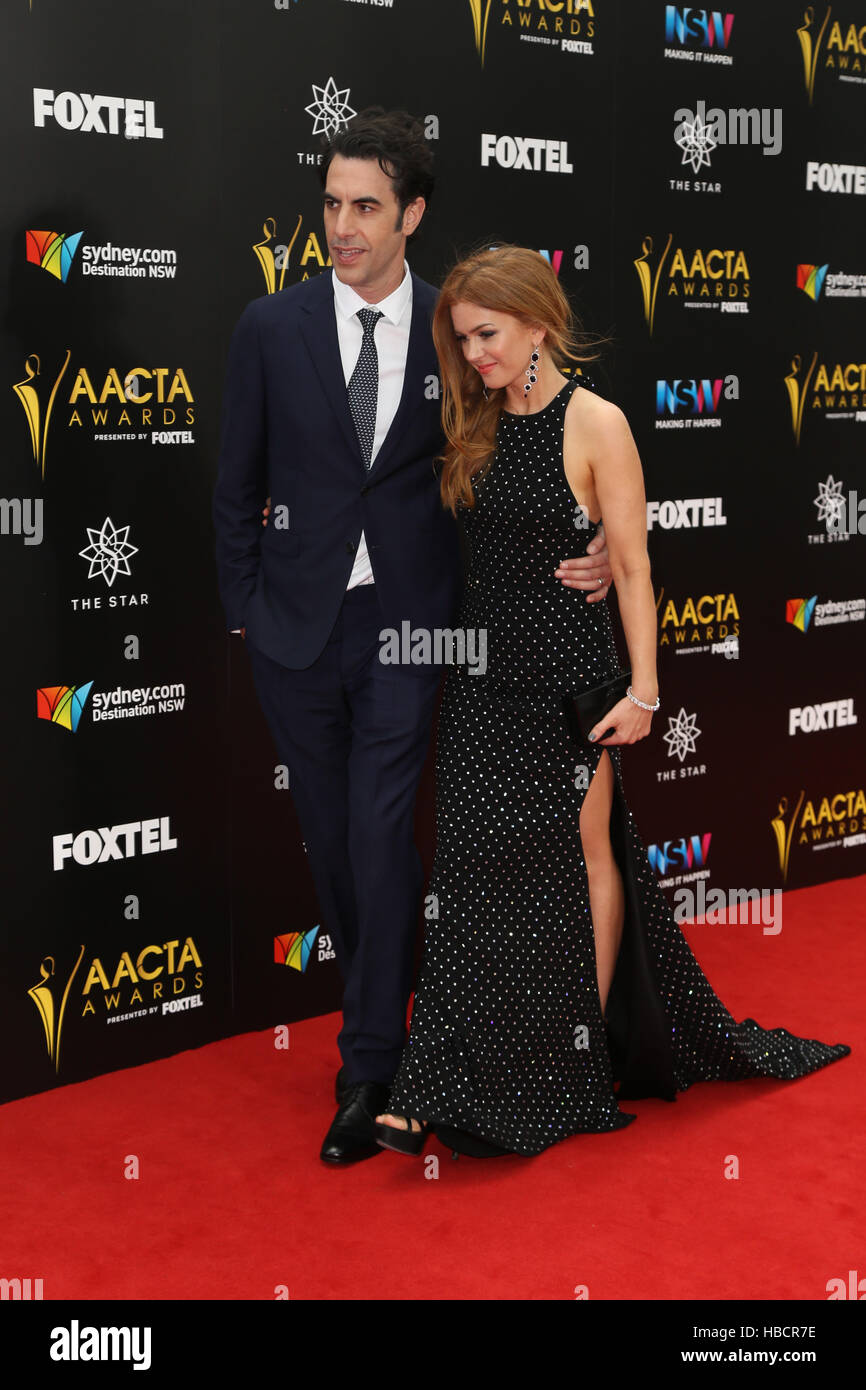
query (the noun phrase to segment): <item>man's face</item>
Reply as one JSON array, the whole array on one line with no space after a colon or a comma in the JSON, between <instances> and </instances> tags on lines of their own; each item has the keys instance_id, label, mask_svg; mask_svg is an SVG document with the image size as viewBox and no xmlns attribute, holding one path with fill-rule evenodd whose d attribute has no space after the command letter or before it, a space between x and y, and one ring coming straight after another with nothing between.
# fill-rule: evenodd
<instances>
[{"instance_id":1,"label":"man's face","mask_svg":"<svg viewBox=\"0 0 866 1390\"><path fill-rule=\"evenodd\" d=\"M335 155L330 164L324 196L324 228L336 276L372 304L395 290L402 280L406 238L418 226L425 207L424 198L418 198L401 214L391 181L375 160L350 159Z\"/></svg>"}]
</instances>

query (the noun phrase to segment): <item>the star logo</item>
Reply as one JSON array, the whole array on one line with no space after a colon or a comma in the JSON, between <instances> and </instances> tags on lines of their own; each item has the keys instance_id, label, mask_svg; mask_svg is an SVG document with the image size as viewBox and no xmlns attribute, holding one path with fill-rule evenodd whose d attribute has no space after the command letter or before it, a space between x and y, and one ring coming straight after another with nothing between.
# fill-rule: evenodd
<instances>
[{"instance_id":1,"label":"the star logo","mask_svg":"<svg viewBox=\"0 0 866 1390\"><path fill-rule=\"evenodd\" d=\"M323 134L329 139L357 113L348 104L350 88L338 90L333 77L329 77L327 84L323 87L311 84L315 100L305 108L306 112L314 118L313 134Z\"/></svg>"},{"instance_id":2,"label":"the star logo","mask_svg":"<svg viewBox=\"0 0 866 1390\"><path fill-rule=\"evenodd\" d=\"M696 116L695 122L683 122L681 127L682 133L674 142L683 150L682 165L690 164L696 175L702 166L710 167L709 153L718 146L710 133L710 126L702 121L701 116Z\"/></svg>"},{"instance_id":3,"label":"the star logo","mask_svg":"<svg viewBox=\"0 0 866 1390\"><path fill-rule=\"evenodd\" d=\"M663 739L668 745L668 757L677 756L682 764L688 754L696 752L696 738L703 732L696 727L696 714L688 715L682 706L675 718L668 717L668 732L664 734Z\"/></svg>"},{"instance_id":4,"label":"the star logo","mask_svg":"<svg viewBox=\"0 0 866 1390\"><path fill-rule=\"evenodd\" d=\"M88 578L102 577L110 589L118 575L131 576L129 561L130 557L138 552L138 548L128 542L130 526L116 527L108 516L99 530L92 528L86 528L90 544L78 554L89 562Z\"/></svg>"},{"instance_id":5,"label":"the star logo","mask_svg":"<svg viewBox=\"0 0 866 1390\"><path fill-rule=\"evenodd\" d=\"M826 481L818 484L820 494L812 501L818 510L818 521L825 521L828 532L832 530L840 531L844 518L844 500L842 490L843 485L841 480L835 481L831 473Z\"/></svg>"}]
</instances>

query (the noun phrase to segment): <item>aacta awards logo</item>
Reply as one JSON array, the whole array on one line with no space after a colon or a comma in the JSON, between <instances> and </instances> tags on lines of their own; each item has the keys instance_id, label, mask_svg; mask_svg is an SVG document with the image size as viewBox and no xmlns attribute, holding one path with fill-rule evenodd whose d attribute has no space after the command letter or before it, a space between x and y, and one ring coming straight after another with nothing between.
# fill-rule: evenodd
<instances>
[{"instance_id":1,"label":"aacta awards logo","mask_svg":"<svg viewBox=\"0 0 866 1390\"><path fill-rule=\"evenodd\" d=\"M115 961L93 956L85 975L78 974L87 947L82 943L75 962L65 979L58 978L55 957L47 954L40 965L40 980L27 991L38 1011L43 1024L47 1053L57 1073L60 1068L60 1049L67 1006L72 1007L71 993L77 976L82 985L74 1005L81 1019L102 1017L107 1024L117 1024L145 1017L180 1013L203 1005L204 965L194 939L190 936L181 943L179 939L145 945L134 956L130 950L123 950Z\"/></svg>"},{"instance_id":2,"label":"aacta awards logo","mask_svg":"<svg viewBox=\"0 0 866 1390\"><path fill-rule=\"evenodd\" d=\"M862 788L857 788L805 801L805 793L802 788L795 807L791 811L787 797L779 797L777 814L771 818L770 823L776 842L783 883L787 881L791 851L795 841L799 847L811 845L814 852L832 847L845 849L866 845L866 797Z\"/></svg>"},{"instance_id":3,"label":"aacta awards logo","mask_svg":"<svg viewBox=\"0 0 866 1390\"><path fill-rule=\"evenodd\" d=\"M303 214L298 214L290 239L286 242L277 240L277 223L273 217L266 218L262 224L263 239L251 246L263 273L267 293L272 294L285 288L286 275L291 266L291 256L297 243L301 246L296 268L300 272L299 281L307 280L311 274L332 266L332 261L325 242L324 252L316 231L310 230L302 244L298 240L303 221Z\"/></svg>"},{"instance_id":4,"label":"aacta awards logo","mask_svg":"<svg viewBox=\"0 0 866 1390\"><path fill-rule=\"evenodd\" d=\"M483 67L486 51L487 29L493 0L469 0L474 30L476 48Z\"/></svg>"},{"instance_id":5,"label":"aacta awards logo","mask_svg":"<svg viewBox=\"0 0 866 1390\"><path fill-rule=\"evenodd\" d=\"M809 4L805 9L803 22L796 30L800 44L803 63L805 84L810 106L813 102L816 78L819 67L836 74L838 80L861 84L866 70L866 24L857 25L849 20L835 21L830 25L832 5L825 5L823 17L819 20L817 16L821 8Z\"/></svg>"},{"instance_id":6,"label":"aacta awards logo","mask_svg":"<svg viewBox=\"0 0 866 1390\"><path fill-rule=\"evenodd\" d=\"M866 423L866 363L818 362L818 353L816 349L807 363L800 353L792 356L790 369L784 378L790 404L792 427L796 445L800 444L804 418L807 410L823 413L825 420L853 420L858 423Z\"/></svg>"},{"instance_id":7,"label":"aacta awards logo","mask_svg":"<svg viewBox=\"0 0 866 1390\"><path fill-rule=\"evenodd\" d=\"M483 67L490 21L498 22L500 27L524 40L553 47L562 52L591 56L594 50L591 42L596 32L596 15L593 0L468 0L472 18L476 48Z\"/></svg>"},{"instance_id":8,"label":"aacta awards logo","mask_svg":"<svg viewBox=\"0 0 866 1390\"><path fill-rule=\"evenodd\" d=\"M71 987L85 951L85 947L82 943L77 959L63 985L55 978L56 970L55 958L50 955L44 958L40 967L40 981L26 991L38 1010L43 1025L48 1054L57 1074L60 1064L60 1045L65 1012Z\"/></svg>"},{"instance_id":9,"label":"aacta awards logo","mask_svg":"<svg viewBox=\"0 0 866 1390\"><path fill-rule=\"evenodd\" d=\"M659 631L659 647L672 646L694 652L700 651L734 657L738 652L740 617L736 598L733 593L706 594L697 597L689 596L679 603L673 598L669 598L662 609L663 587L655 604L660 614Z\"/></svg>"},{"instance_id":10,"label":"aacta awards logo","mask_svg":"<svg viewBox=\"0 0 866 1390\"><path fill-rule=\"evenodd\" d=\"M24 362L25 376L23 380L13 384L13 389L24 409L30 435L33 458L43 480L45 476L48 429L60 385L69 363L71 351L67 350L62 366L52 381L48 381L43 377L40 357L36 354L29 355Z\"/></svg>"},{"instance_id":11,"label":"aacta awards logo","mask_svg":"<svg viewBox=\"0 0 866 1390\"><path fill-rule=\"evenodd\" d=\"M677 300L682 308L715 309L729 313L748 313L751 288L747 258L744 250L719 248L687 250L677 246L671 255L674 233L669 233L663 250L658 253L652 235L646 235L641 242L641 255L633 261L640 285L645 321L652 336L659 293L667 300Z\"/></svg>"},{"instance_id":12,"label":"aacta awards logo","mask_svg":"<svg viewBox=\"0 0 866 1390\"><path fill-rule=\"evenodd\" d=\"M157 445L195 442L191 429L171 428L177 424L189 426L195 422L195 401L184 368L133 366L121 377L117 368L109 367L105 373L93 373L83 366L74 373L65 403L70 409L66 419L67 428L93 427L93 440L100 441L139 439ZM44 481L48 430L60 395L60 387L69 365L72 350L67 350L64 361L53 379L43 373L39 354L30 354L24 361L24 380L13 383L13 389L24 409L29 429L34 460Z\"/></svg>"}]
</instances>

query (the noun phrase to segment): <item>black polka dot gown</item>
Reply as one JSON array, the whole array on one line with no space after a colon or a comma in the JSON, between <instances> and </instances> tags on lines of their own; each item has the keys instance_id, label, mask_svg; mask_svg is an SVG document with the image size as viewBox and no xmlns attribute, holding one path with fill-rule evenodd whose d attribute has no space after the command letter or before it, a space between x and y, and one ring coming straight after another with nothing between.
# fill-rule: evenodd
<instances>
[{"instance_id":1,"label":"black polka dot gown","mask_svg":"<svg viewBox=\"0 0 866 1390\"><path fill-rule=\"evenodd\" d=\"M523 1155L534 1155L573 1134L621 1129L636 1117L619 1108L618 1100L656 1095L672 1100L695 1081L799 1077L849 1053L849 1047L802 1039L781 1028L766 1030L749 1018L737 1024L706 980L653 874L623 793L620 748L572 744L561 708L561 693L588 688L620 672L607 601L585 602L584 592L565 588L553 573L561 559L583 554L601 519L586 524L563 471L563 421L570 394L591 381L572 379L544 409L524 416L501 413L494 465L476 485L476 506L464 512L471 557L458 628L487 631L486 672L455 665L448 673L439 718L436 765L436 846L424 949L407 1043L387 1107L392 1112L459 1128ZM622 943L605 1013L601 1010L586 870L578 820L588 784L606 750L616 775L610 835L625 889L626 908Z\"/></svg>"}]
</instances>

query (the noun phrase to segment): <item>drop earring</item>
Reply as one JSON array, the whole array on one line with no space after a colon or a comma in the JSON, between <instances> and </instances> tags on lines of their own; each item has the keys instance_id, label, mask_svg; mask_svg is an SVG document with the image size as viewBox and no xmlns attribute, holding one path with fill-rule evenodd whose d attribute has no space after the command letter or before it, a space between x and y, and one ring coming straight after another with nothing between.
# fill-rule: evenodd
<instances>
[{"instance_id":1,"label":"drop earring","mask_svg":"<svg viewBox=\"0 0 866 1390\"><path fill-rule=\"evenodd\" d=\"M525 397L529 393L533 386L537 381L537 369L540 356L537 346L531 353L530 364L525 373L528 379L524 386L524 391Z\"/></svg>"}]
</instances>

